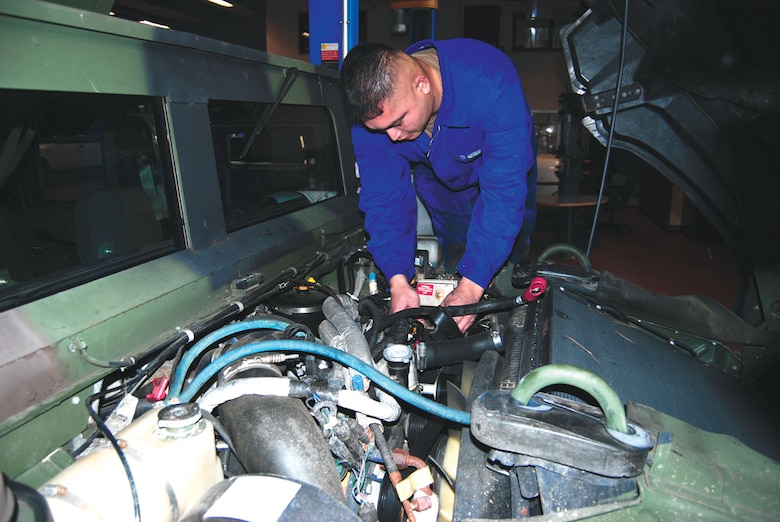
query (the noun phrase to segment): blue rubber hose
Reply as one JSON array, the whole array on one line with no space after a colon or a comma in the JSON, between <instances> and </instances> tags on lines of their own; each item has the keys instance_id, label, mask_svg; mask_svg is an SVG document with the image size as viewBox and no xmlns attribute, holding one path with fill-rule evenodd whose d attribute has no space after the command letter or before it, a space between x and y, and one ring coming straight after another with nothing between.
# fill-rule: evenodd
<instances>
[{"instance_id":1,"label":"blue rubber hose","mask_svg":"<svg viewBox=\"0 0 780 522\"><path fill-rule=\"evenodd\" d=\"M177 366L169 387L169 396L175 396L179 394L181 390L188 370L190 366L198 356L214 343L237 333L253 330L270 329L284 331L291 323L279 320L261 319L234 323L218 329L205 336L186 352Z\"/></svg>"},{"instance_id":2,"label":"blue rubber hose","mask_svg":"<svg viewBox=\"0 0 780 522\"><path fill-rule=\"evenodd\" d=\"M448 421L464 425L470 425L470 413L450 408L428 399L403 387L368 364L349 354L333 347L299 340L266 340L244 345L222 355L201 370L185 390L181 393L173 392L169 395L168 401L190 402L198 391L217 373L227 365L249 355L268 352L299 352L327 358L358 371L379 387L412 406Z\"/></svg>"}]
</instances>

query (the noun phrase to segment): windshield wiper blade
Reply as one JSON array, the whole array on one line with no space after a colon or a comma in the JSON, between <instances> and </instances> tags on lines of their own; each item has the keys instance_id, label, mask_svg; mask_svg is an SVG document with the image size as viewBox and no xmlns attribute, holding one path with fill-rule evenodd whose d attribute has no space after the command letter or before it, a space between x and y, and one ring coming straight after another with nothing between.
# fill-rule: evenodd
<instances>
[{"instance_id":1,"label":"windshield wiper blade","mask_svg":"<svg viewBox=\"0 0 780 522\"><path fill-rule=\"evenodd\" d=\"M298 74L298 68L292 67L285 70L286 77L279 93L274 101L271 105L267 105L258 120L251 134L240 155L239 160L243 160L246 156L252 145L256 137L262 130L265 126L273 113L286 95L296 79Z\"/></svg>"}]
</instances>

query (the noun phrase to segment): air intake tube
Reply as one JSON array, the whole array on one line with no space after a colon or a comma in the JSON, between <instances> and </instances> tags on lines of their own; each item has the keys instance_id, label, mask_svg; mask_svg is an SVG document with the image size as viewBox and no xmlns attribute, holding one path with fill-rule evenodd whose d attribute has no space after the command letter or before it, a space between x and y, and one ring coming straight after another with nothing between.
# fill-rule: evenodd
<instances>
[{"instance_id":1,"label":"air intake tube","mask_svg":"<svg viewBox=\"0 0 780 522\"><path fill-rule=\"evenodd\" d=\"M220 419L231 437L238 456L248 473L273 474L310 484L342 502L344 498L339 476L327 443L316 423L300 400L288 397L246 395L219 406Z\"/></svg>"},{"instance_id":2,"label":"air intake tube","mask_svg":"<svg viewBox=\"0 0 780 522\"><path fill-rule=\"evenodd\" d=\"M422 370L460 363L465 360L479 360L482 354L490 350L502 353L504 349L502 340L500 336L491 332L486 332L467 337L435 342L420 343L417 347L418 369Z\"/></svg>"}]
</instances>

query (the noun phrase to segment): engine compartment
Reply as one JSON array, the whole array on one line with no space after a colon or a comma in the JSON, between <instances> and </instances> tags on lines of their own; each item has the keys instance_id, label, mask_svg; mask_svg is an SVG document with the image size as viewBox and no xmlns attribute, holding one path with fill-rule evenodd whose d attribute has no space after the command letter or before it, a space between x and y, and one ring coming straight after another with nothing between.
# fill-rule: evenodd
<instances>
[{"instance_id":1,"label":"engine compartment","mask_svg":"<svg viewBox=\"0 0 780 522\"><path fill-rule=\"evenodd\" d=\"M29 505L51 510L55 520L310 520L314 514L325 520L427 520L516 519L565 512L574 517L630 509L652 509L654 461L674 440L678 453L687 439L682 430L668 431L674 418L645 405L623 400L610 383L621 384L609 371L602 377L578 361L562 362L563 352L553 348L562 307L571 299L586 306L601 273L539 261L514 268L512 296L492 286L481 303L467 307L428 306L390 314L385 282L374 273L369 252L358 250L332 258L321 254L310 264L281 275L269 284L257 284L230 307L242 311L203 331L187 330L148 360L108 376L87 404L93 427L67 445L75 462L45 483ZM765 482L753 480L753 491L771 491L778 482L778 464L727 435L713 435L687 423L696 443L686 458L709 460L722 449L722 438L737 446L740 463L721 457L716 466L730 470L736 482L745 458L756 459L768 468ZM594 361L622 348L613 342L596 349L592 341L571 340ZM479 321L464 337L453 325L453 315L477 312ZM777 443L744 438L767 454L776 454ZM706 509L718 514L727 504L713 494ZM767 418L743 431L760 434L775 420ZM649 335L625 322L627 335ZM762 497L770 514L778 501ZM710 415L705 414L684 419L694 424ZM701 443L708 436L716 437L711 447ZM705 370L733 379L708 366Z\"/></svg>"}]
</instances>

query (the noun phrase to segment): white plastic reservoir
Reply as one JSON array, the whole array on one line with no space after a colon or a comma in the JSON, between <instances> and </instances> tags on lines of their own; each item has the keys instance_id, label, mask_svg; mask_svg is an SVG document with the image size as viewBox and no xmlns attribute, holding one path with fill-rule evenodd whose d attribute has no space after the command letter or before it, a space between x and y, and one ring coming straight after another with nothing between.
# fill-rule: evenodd
<instances>
[{"instance_id":1,"label":"white plastic reservoir","mask_svg":"<svg viewBox=\"0 0 780 522\"><path fill-rule=\"evenodd\" d=\"M145 522L176 520L195 504L207 490L224 478L216 453L213 426L208 420L201 419L198 407L191 404L180 404L147 412L115 435L129 465L136 486L141 518ZM134 505L128 478L117 452L109 446L98 449L81 459L54 477L39 489L47 499L55 521L102 521L121 522L134 520ZM163 413L158 424L159 412Z\"/></svg>"}]
</instances>

